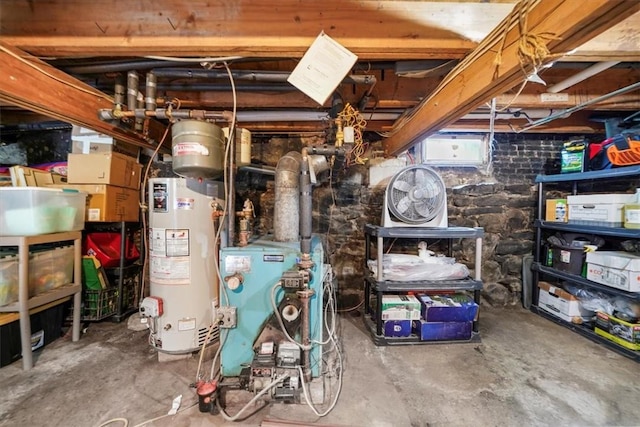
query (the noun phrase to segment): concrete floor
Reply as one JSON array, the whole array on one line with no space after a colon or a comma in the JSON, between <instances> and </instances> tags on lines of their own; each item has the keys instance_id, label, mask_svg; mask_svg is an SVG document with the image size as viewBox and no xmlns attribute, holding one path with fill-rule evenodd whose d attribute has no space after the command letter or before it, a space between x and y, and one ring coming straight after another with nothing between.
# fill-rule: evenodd
<instances>
[{"instance_id":1,"label":"concrete floor","mask_svg":"<svg viewBox=\"0 0 640 427\"><path fill-rule=\"evenodd\" d=\"M334 411L319 420L306 405L271 405L236 425L260 426L263 421L287 420L302 424L342 426L539 426L640 425L640 365L528 311L516 309L494 309L482 307L480 329L483 343L471 344L376 347L364 330L361 317L350 315L341 317L341 334L346 356L342 394ZM78 343L62 337L37 354L34 369L23 373L20 361L0 369L0 426L96 426L115 417L127 418L131 426L165 414L176 396L182 394L182 413L146 424L150 426L228 426L221 417L201 413L197 410L195 392L188 386L195 378L197 358L159 363L155 351L146 345L146 333L127 330L127 325L105 322L91 325Z\"/></svg>"}]
</instances>

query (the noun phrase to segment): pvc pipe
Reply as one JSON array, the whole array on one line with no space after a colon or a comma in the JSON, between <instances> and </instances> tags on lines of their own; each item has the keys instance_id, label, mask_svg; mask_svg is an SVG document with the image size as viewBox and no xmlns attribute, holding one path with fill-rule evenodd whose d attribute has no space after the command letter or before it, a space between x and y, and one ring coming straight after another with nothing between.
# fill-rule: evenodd
<instances>
[{"instance_id":1,"label":"pvc pipe","mask_svg":"<svg viewBox=\"0 0 640 427\"><path fill-rule=\"evenodd\" d=\"M547 93L557 93L561 91L585 80L601 72L618 64L620 61L608 61L597 63L590 67L585 69L570 77L547 88Z\"/></svg>"}]
</instances>

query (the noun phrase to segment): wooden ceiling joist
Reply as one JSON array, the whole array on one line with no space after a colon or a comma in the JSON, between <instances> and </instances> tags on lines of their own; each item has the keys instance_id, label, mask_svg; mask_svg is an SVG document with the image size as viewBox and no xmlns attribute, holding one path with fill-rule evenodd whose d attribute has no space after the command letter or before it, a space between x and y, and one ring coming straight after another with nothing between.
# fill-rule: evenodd
<instances>
[{"instance_id":1,"label":"wooden ceiling joist","mask_svg":"<svg viewBox=\"0 0 640 427\"><path fill-rule=\"evenodd\" d=\"M98 118L98 110L113 108L113 101L109 96L58 70L30 55L0 42L0 61L3 65L0 69L0 101L26 109L52 118L92 129L127 143L146 148L155 148L153 144L134 132L103 121ZM165 128L160 123L152 121L149 130L149 138L158 142Z\"/></svg>"},{"instance_id":2,"label":"wooden ceiling joist","mask_svg":"<svg viewBox=\"0 0 640 427\"><path fill-rule=\"evenodd\" d=\"M398 154L423 138L438 131L497 96L506 92L525 79L518 54L520 35L517 24L518 12L530 2L523 1L514 8L515 20L508 16L495 31L495 37L488 36L469 57L474 60L464 61L447 76L448 83L428 96L407 120L397 122L390 137L384 141L385 154L390 155ZM546 44L551 54L565 53L577 47L611 27L616 23L640 10L640 2L633 0L591 0L587 2L578 2L558 0L542 0L533 4L526 15L527 21L527 33L532 35L551 34L555 37ZM496 70L496 54L501 51L501 62ZM550 56L541 62L551 62L555 57ZM504 28L505 34L501 34L499 28Z\"/></svg>"}]
</instances>

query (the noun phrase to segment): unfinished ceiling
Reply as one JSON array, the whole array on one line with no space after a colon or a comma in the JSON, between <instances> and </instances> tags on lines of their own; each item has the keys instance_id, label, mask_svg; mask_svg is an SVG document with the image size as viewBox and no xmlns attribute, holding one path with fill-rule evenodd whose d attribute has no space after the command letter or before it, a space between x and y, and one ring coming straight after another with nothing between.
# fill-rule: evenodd
<instances>
[{"instance_id":1,"label":"unfinished ceiling","mask_svg":"<svg viewBox=\"0 0 640 427\"><path fill-rule=\"evenodd\" d=\"M367 121L367 129L386 135L385 147L389 155L401 151L420 138L440 130L488 131L493 116L495 131L522 132L604 133L604 119L613 119L619 126L634 125L640 107L640 2L634 0L591 0L587 2L554 0L492 1L292 1L186 1L182 0L124 1L53 0L44 2L4 0L0 14L1 51L0 92L2 123L7 125L48 116L91 127L144 146L146 139L127 127L99 121L97 109L112 108L115 78L132 70L139 71L142 90L146 73L153 70L157 78L157 100L159 108L178 98L182 109L229 111L235 105L225 61L234 77L239 125L255 132L300 132L325 130L332 106L339 101L357 106ZM358 56L357 65L322 106L286 82L286 78L321 31ZM166 121L151 119L146 138L159 139ZM523 54L522 43L529 40L538 50L533 58ZM490 110L491 99L495 98L495 109Z\"/></svg>"}]
</instances>

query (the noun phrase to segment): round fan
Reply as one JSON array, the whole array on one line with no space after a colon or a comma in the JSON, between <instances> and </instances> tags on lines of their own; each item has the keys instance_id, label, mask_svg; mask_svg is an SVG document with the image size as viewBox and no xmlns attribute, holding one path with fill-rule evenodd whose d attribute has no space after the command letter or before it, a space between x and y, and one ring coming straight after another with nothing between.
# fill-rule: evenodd
<instances>
[{"instance_id":1,"label":"round fan","mask_svg":"<svg viewBox=\"0 0 640 427\"><path fill-rule=\"evenodd\" d=\"M387 187L385 197L385 217L383 218L384 226L390 226L397 225L390 216L391 215L404 225L410 225L428 227L447 227L447 210L446 187L440 176L432 169L423 165L414 165L403 169L392 177Z\"/></svg>"}]
</instances>

